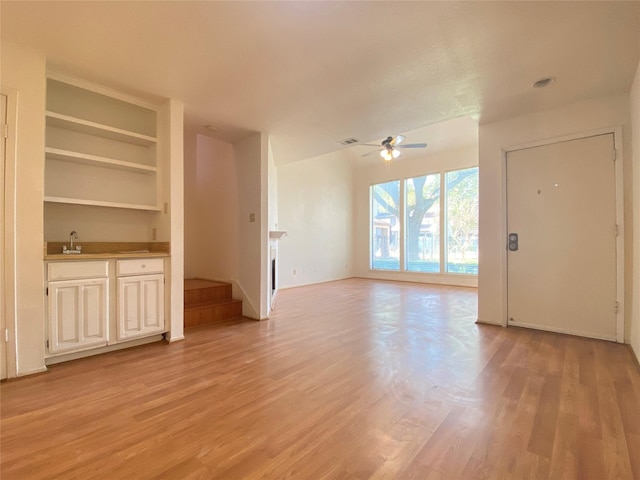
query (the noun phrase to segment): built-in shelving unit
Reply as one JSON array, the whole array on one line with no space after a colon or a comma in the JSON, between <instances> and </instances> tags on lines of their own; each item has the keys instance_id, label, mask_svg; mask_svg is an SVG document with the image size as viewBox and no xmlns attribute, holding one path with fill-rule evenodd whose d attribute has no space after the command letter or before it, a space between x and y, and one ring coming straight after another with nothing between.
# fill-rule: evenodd
<instances>
[{"instance_id":1,"label":"built-in shelving unit","mask_svg":"<svg viewBox=\"0 0 640 480\"><path fill-rule=\"evenodd\" d=\"M154 106L93 86L61 77L51 76L47 81L47 93L45 167L45 202L154 211L159 211L157 168L157 112Z\"/></svg>"},{"instance_id":2,"label":"built-in shelving unit","mask_svg":"<svg viewBox=\"0 0 640 480\"><path fill-rule=\"evenodd\" d=\"M48 337L47 363L55 363L108 350L161 339L164 332L176 339L182 338L182 325L171 317L171 311L179 311L171 294L172 285L182 284L181 268L171 268L173 260L169 256L171 239L182 240L172 228L171 165L178 160L170 147L172 132L182 130L182 105L178 102L149 95L148 100L69 76L49 71L46 80L46 106L43 113L45 123L43 216L44 238L48 245L56 245L55 256L45 247L45 273L69 263L73 274L68 279L45 277L49 291L45 332ZM69 246L71 231L77 238L75 245L83 247L80 255L62 255L62 245ZM77 273L76 268L89 268L98 260L102 261L103 270ZM162 252L147 247L156 244L164 245ZM115 254L129 260L111 258ZM130 264L136 258L139 266Z\"/></svg>"}]
</instances>

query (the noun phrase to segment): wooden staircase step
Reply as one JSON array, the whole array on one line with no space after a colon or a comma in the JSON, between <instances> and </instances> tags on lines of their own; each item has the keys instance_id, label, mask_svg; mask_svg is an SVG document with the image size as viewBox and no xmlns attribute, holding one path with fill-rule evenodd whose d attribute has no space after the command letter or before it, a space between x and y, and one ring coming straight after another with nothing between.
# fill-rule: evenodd
<instances>
[{"instance_id":1,"label":"wooden staircase step","mask_svg":"<svg viewBox=\"0 0 640 480\"><path fill-rule=\"evenodd\" d=\"M237 300L232 298L222 298L224 299L208 300L203 302L188 304L190 305L185 305L184 309L185 311L189 310L193 310L223 305L236 302L242 303L241 300Z\"/></svg>"},{"instance_id":2,"label":"wooden staircase step","mask_svg":"<svg viewBox=\"0 0 640 480\"><path fill-rule=\"evenodd\" d=\"M231 284L198 279L185 279L184 300L185 306L201 303L212 300L218 300L232 297L232 288Z\"/></svg>"},{"instance_id":3,"label":"wooden staircase step","mask_svg":"<svg viewBox=\"0 0 640 480\"><path fill-rule=\"evenodd\" d=\"M201 305L197 307L189 307L184 310L184 327L186 328L215 323L235 318L240 318L242 315L242 302L239 300L232 300L227 302L207 305Z\"/></svg>"},{"instance_id":4,"label":"wooden staircase step","mask_svg":"<svg viewBox=\"0 0 640 480\"><path fill-rule=\"evenodd\" d=\"M185 279L184 288L184 327L186 328L215 323L242 317L242 300L237 300L232 298L232 288L231 284L201 279Z\"/></svg>"}]
</instances>

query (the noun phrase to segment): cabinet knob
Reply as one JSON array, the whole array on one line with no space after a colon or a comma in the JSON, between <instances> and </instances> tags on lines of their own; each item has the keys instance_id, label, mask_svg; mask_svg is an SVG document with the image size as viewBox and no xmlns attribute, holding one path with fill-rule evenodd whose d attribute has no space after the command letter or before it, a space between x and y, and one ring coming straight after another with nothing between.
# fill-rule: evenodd
<instances>
[{"instance_id":1,"label":"cabinet knob","mask_svg":"<svg viewBox=\"0 0 640 480\"><path fill-rule=\"evenodd\" d=\"M146 264L142 264L141 267L142 268L146 268Z\"/></svg>"}]
</instances>

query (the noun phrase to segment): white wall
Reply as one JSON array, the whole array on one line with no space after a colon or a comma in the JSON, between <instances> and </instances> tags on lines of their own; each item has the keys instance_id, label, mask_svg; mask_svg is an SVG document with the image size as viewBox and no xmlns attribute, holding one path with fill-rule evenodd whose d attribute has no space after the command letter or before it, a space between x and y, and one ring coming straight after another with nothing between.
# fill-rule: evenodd
<instances>
[{"instance_id":1,"label":"white wall","mask_svg":"<svg viewBox=\"0 0 640 480\"><path fill-rule=\"evenodd\" d=\"M238 285L242 292L243 308L243 315L254 319L264 319L268 317L268 290L267 271L268 258L268 137L262 134L255 134L233 145L236 164L238 199L238 234L237 238L239 255L238 270Z\"/></svg>"},{"instance_id":2,"label":"white wall","mask_svg":"<svg viewBox=\"0 0 640 480\"><path fill-rule=\"evenodd\" d=\"M194 278L198 276L197 272L198 266L198 256L196 253L196 248L198 225L198 217L197 208L198 208L196 183L197 161L197 142L198 134L194 131L185 128L183 135L184 157L183 171L184 185L184 243L185 247L184 258L184 274L185 278Z\"/></svg>"},{"instance_id":3,"label":"white wall","mask_svg":"<svg viewBox=\"0 0 640 480\"><path fill-rule=\"evenodd\" d=\"M381 162L376 166L361 166L355 170L355 208L354 223L355 227L354 244L355 275L359 277L454 285L473 286L477 285L476 277L461 275L439 274L430 274L410 272L386 272L370 270L370 228L369 209L370 195L369 190L371 185L388 181L414 177L444 170L452 170L478 166L478 149L474 146L459 149L451 150L432 155L427 154L419 159L394 161L388 165Z\"/></svg>"},{"instance_id":4,"label":"white wall","mask_svg":"<svg viewBox=\"0 0 640 480\"><path fill-rule=\"evenodd\" d=\"M614 126L623 125L623 148L624 189L625 225L632 225L631 184L631 172L629 101L628 94L595 99L566 106L561 108L540 112L480 126L479 133L480 195L480 214L479 239L480 243L478 317L479 322L506 325L506 203L504 191L505 179L503 152L517 145ZM631 292L631 281L632 229L625 229L625 317L628 335Z\"/></svg>"},{"instance_id":5,"label":"white wall","mask_svg":"<svg viewBox=\"0 0 640 480\"><path fill-rule=\"evenodd\" d=\"M271 145L271 141L269 141L268 152L268 226L269 230L278 230L278 183L277 176L278 170L276 166Z\"/></svg>"},{"instance_id":6,"label":"white wall","mask_svg":"<svg viewBox=\"0 0 640 480\"><path fill-rule=\"evenodd\" d=\"M43 275L43 202L44 163L45 59L43 54L31 52L2 41L1 50L1 74L2 90L9 88L17 91L17 131L15 172L14 183L15 224L6 227L14 227L15 262L16 268L15 297L15 309L12 313L14 318L6 318L12 339L9 353L16 352L16 363L8 362L8 376L23 375L45 370L44 359L44 298Z\"/></svg>"},{"instance_id":7,"label":"white wall","mask_svg":"<svg viewBox=\"0 0 640 480\"><path fill-rule=\"evenodd\" d=\"M197 134L189 137L188 143L194 144L195 148L186 147L185 159L185 278L202 278L233 283L238 277L238 185L236 179L236 167L232 145L223 141Z\"/></svg>"},{"instance_id":8,"label":"white wall","mask_svg":"<svg viewBox=\"0 0 640 480\"><path fill-rule=\"evenodd\" d=\"M278 228L289 233L279 241L278 252L278 281L280 288L284 288L333 280L352 276L353 201L351 157L343 152L338 152L277 167L278 197Z\"/></svg>"},{"instance_id":9,"label":"white wall","mask_svg":"<svg viewBox=\"0 0 640 480\"><path fill-rule=\"evenodd\" d=\"M278 192L277 169L271 145L271 141L269 138L268 147L268 161L267 166L268 170L267 174L268 182L268 231L278 230ZM276 277L275 286L272 282L271 259L275 257L276 261L276 276L278 267L277 265L279 256L278 252L279 240L275 239L269 238L269 247L267 251L266 263L268 299L268 313L270 313L279 285Z\"/></svg>"},{"instance_id":10,"label":"white wall","mask_svg":"<svg viewBox=\"0 0 640 480\"><path fill-rule=\"evenodd\" d=\"M633 221L632 225L633 229L633 279L630 286L633 288L629 333L629 341L635 353L637 359L640 359L640 62L639 62L634 82L631 90L630 101L631 118L633 134L632 144L633 164Z\"/></svg>"},{"instance_id":11,"label":"white wall","mask_svg":"<svg viewBox=\"0 0 640 480\"><path fill-rule=\"evenodd\" d=\"M152 240L150 222L151 213L144 211L98 207L50 203L45 203L44 208L44 216L46 220L44 227L44 241L50 241L69 242L69 233L73 230L78 231L78 241L81 246L83 242L118 242L124 240L134 242L148 242Z\"/></svg>"},{"instance_id":12,"label":"white wall","mask_svg":"<svg viewBox=\"0 0 640 480\"><path fill-rule=\"evenodd\" d=\"M164 176L160 191L161 199L169 205L167 213L163 212L155 214L155 225L158 230L158 240L165 241L170 241L171 248L170 265L170 304L169 331L168 340L172 342L184 339L184 219L184 201L183 154L184 150L183 137L184 105L177 100L169 99L160 110L159 134L167 143L163 146L162 159ZM168 231L168 235L164 234L164 230Z\"/></svg>"}]
</instances>

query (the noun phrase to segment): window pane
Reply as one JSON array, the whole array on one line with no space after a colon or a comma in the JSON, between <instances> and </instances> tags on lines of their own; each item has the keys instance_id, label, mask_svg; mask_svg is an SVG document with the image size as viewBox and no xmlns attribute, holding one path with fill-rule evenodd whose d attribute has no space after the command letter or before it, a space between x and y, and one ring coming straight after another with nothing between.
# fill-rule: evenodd
<instances>
[{"instance_id":1,"label":"window pane","mask_svg":"<svg viewBox=\"0 0 640 480\"><path fill-rule=\"evenodd\" d=\"M423 272L440 272L440 173L405 180L405 208L406 220L405 267L406 271Z\"/></svg>"},{"instance_id":2,"label":"window pane","mask_svg":"<svg viewBox=\"0 0 640 480\"><path fill-rule=\"evenodd\" d=\"M400 181L393 181L371 186L372 207L371 212L371 268L383 270L399 270L399 243L400 227L398 215Z\"/></svg>"},{"instance_id":3,"label":"window pane","mask_svg":"<svg viewBox=\"0 0 640 480\"><path fill-rule=\"evenodd\" d=\"M469 169L447 172L445 177L447 197L446 208L447 242L447 258L446 271L450 273L469 274L477 275L478 271L478 167Z\"/></svg>"}]
</instances>

